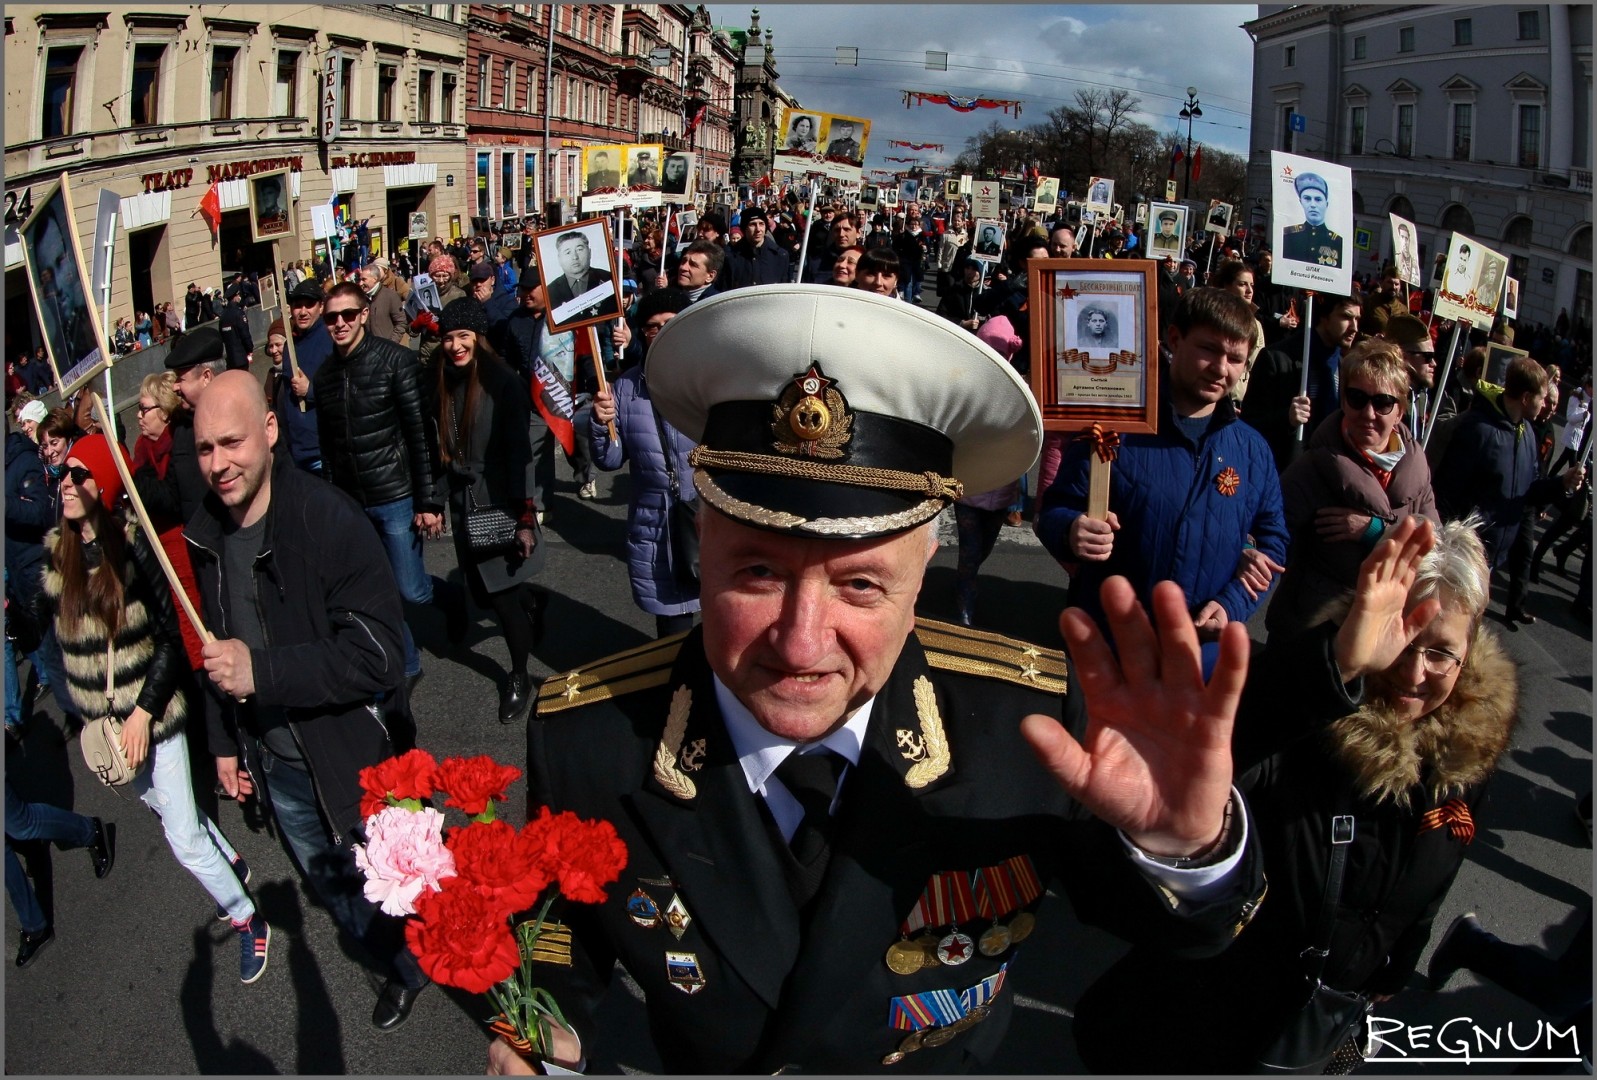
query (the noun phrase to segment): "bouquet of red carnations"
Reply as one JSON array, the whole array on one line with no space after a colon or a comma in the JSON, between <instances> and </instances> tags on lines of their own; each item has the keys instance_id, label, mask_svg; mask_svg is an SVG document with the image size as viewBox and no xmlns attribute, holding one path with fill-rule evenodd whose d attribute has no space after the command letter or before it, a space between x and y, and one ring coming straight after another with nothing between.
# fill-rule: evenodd
<instances>
[{"instance_id":1,"label":"bouquet of red carnations","mask_svg":"<svg viewBox=\"0 0 1597 1080\"><path fill-rule=\"evenodd\" d=\"M534 985L533 961L570 962L569 930L546 919L556 897L588 904L605 900L604 886L617 880L627 858L626 848L609 821L584 821L568 811L555 815L546 807L519 832L496 817L495 803L522 774L518 768L498 764L487 756L445 759L441 764L419 748L361 771L367 843L355 847L356 862L366 876L365 895L388 914L407 917L406 941L425 973L436 982L488 995L497 1012L489 1025L521 1053L547 1054L547 1018L565 1024L553 995ZM445 814L423 803L437 793L468 816L469 823L445 829ZM517 920L516 916L537 906L535 917Z\"/></svg>"}]
</instances>

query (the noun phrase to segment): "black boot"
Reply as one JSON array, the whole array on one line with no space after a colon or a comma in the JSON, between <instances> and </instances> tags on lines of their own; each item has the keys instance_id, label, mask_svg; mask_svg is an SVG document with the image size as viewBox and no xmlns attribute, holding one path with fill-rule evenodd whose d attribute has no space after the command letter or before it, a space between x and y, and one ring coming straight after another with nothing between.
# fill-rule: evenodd
<instances>
[{"instance_id":1,"label":"black boot","mask_svg":"<svg viewBox=\"0 0 1597 1080\"><path fill-rule=\"evenodd\" d=\"M521 718L524 714L531 700L529 689L529 676L524 672L517 672L510 675L501 691L499 707L499 721L504 724L510 724Z\"/></svg>"}]
</instances>

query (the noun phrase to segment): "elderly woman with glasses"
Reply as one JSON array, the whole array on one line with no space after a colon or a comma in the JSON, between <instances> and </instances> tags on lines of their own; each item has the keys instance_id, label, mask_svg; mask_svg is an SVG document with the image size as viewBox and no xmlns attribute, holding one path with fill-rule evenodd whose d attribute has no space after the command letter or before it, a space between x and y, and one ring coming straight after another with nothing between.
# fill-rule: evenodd
<instances>
[{"instance_id":1,"label":"elderly woman with glasses","mask_svg":"<svg viewBox=\"0 0 1597 1080\"><path fill-rule=\"evenodd\" d=\"M1284 573L1265 618L1271 636L1305 629L1321 619L1328 604L1350 598L1360 564L1385 531L1413 513L1439 522L1426 455L1403 420L1410 378L1400 348L1386 341L1368 340L1349 350L1340 363L1341 414L1316 429L1304 454L1281 477L1284 511L1292 539Z\"/></svg>"},{"instance_id":2,"label":"elderly woman with glasses","mask_svg":"<svg viewBox=\"0 0 1597 1080\"><path fill-rule=\"evenodd\" d=\"M1475 517L1437 528L1425 517L1410 516L1391 529L1360 568L1351 604L1331 613L1332 620L1288 641L1271 641L1267 656L1252 662L1232 741L1238 787L1245 791L1264 857L1270 895L1224 953L1195 962L1140 946L1083 995L1075 1015L1078 1049L1090 1072L1257 1073L1262 1059L1284 1071L1345 1072L1357 1061L1355 1022L1368 1004L1389 999L1409 982L1431 936L1434 920L1478 831L1483 793L1517 721L1517 667L1484 621L1490 577ZM1343 997L1349 1027L1323 1025L1319 1045L1295 1060L1280 1052L1279 1036L1301 1012L1317 981Z\"/></svg>"}]
</instances>

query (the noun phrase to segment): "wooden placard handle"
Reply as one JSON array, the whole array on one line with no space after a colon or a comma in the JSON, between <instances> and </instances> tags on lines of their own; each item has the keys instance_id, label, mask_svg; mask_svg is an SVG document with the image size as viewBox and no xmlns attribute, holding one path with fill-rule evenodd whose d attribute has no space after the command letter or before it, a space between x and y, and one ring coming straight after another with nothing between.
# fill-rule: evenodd
<instances>
[{"instance_id":1,"label":"wooden placard handle","mask_svg":"<svg viewBox=\"0 0 1597 1080\"><path fill-rule=\"evenodd\" d=\"M608 390L608 383L604 372L596 324L590 324L586 327L594 365L598 389L602 392ZM613 419L606 425L611 442L620 443L619 436Z\"/></svg>"},{"instance_id":2,"label":"wooden placard handle","mask_svg":"<svg viewBox=\"0 0 1597 1080\"><path fill-rule=\"evenodd\" d=\"M1090 460L1089 487L1086 516L1092 519L1106 521L1108 517L1112 461L1104 461L1096 454L1091 454Z\"/></svg>"}]
</instances>

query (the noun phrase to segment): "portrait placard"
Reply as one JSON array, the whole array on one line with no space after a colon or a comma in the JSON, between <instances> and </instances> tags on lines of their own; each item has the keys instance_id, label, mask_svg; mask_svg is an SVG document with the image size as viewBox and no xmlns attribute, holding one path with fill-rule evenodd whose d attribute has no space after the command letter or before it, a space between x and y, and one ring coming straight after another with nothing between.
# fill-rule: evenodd
<instances>
[{"instance_id":1,"label":"portrait placard","mask_svg":"<svg viewBox=\"0 0 1597 1080\"><path fill-rule=\"evenodd\" d=\"M584 147L582 154L582 188L581 207L583 211L609 210L618 207L622 201L620 192L626 147L622 144L600 144Z\"/></svg>"},{"instance_id":2,"label":"portrait placard","mask_svg":"<svg viewBox=\"0 0 1597 1080\"><path fill-rule=\"evenodd\" d=\"M1515 358L1529 355L1527 351L1496 343L1487 343L1487 354L1482 377L1484 381L1502 387L1506 381L1506 375L1510 364Z\"/></svg>"},{"instance_id":3,"label":"portrait placard","mask_svg":"<svg viewBox=\"0 0 1597 1080\"><path fill-rule=\"evenodd\" d=\"M257 243L295 236L296 232L288 168L254 175L248 179L249 215L252 242Z\"/></svg>"},{"instance_id":4,"label":"portrait placard","mask_svg":"<svg viewBox=\"0 0 1597 1080\"><path fill-rule=\"evenodd\" d=\"M996 219L977 219L973 235L974 239L971 257L979 261L996 264L1002 261L1006 242L1006 237L1002 220Z\"/></svg>"},{"instance_id":5,"label":"portrait placard","mask_svg":"<svg viewBox=\"0 0 1597 1080\"><path fill-rule=\"evenodd\" d=\"M773 168L806 175L817 174L842 180L860 182L871 122L862 118L785 107L779 117L779 139L773 158Z\"/></svg>"},{"instance_id":6,"label":"portrait placard","mask_svg":"<svg viewBox=\"0 0 1597 1080\"><path fill-rule=\"evenodd\" d=\"M64 398L105 369L112 361L95 304L91 301L87 275L79 247L67 173L62 172L55 187L35 204L35 209L19 230L28 282L57 388Z\"/></svg>"},{"instance_id":7,"label":"portrait placard","mask_svg":"<svg viewBox=\"0 0 1597 1080\"><path fill-rule=\"evenodd\" d=\"M675 251L679 253L686 249L696 237L696 228L699 218L698 209L685 209L676 214L676 225L678 239L675 246Z\"/></svg>"},{"instance_id":8,"label":"portrait placard","mask_svg":"<svg viewBox=\"0 0 1597 1080\"><path fill-rule=\"evenodd\" d=\"M537 258L537 271L548 298L547 322L550 331L556 333L616 318L621 311L620 280L612 260L613 249L607 221L601 217L538 232L533 235Z\"/></svg>"},{"instance_id":9,"label":"portrait placard","mask_svg":"<svg viewBox=\"0 0 1597 1080\"><path fill-rule=\"evenodd\" d=\"M858 206L863 209L874 209L880 204L881 198L880 188L875 184L867 183L862 185L858 201Z\"/></svg>"},{"instance_id":10,"label":"portrait placard","mask_svg":"<svg viewBox=\"0 0 1597 1080\"><path fill-rule=\"evenodd\" d=\"M888 208L892 208L899 205L899 191L897 187L886 187L881 190L880 206Z\"/></svg>"},{"instance_id":11,"label":"portrait placard","mask_svg":"<svg viewBox=\"0 0 1597 1080\"><path fill-rule=\"evenodd\" d=\"M1416 288L1422 287L1416 230L1413 223L1395 214L1389 214L1392 240L1392 259L1397 268L1399 278L1411 287Z\"/></svg>"},{"instance_id":12,"label":"portrait placard","mask_svg":"<svg viewBox=\"0 0 1597 1080\"><path fill-rule=\"evenodd\" d=\"M1233 205L1214 199L1209 201L1205 231L1219 234L1223 236L1229 233L1230 221L1233 210Z\"/></svg>"},{"instance_id":13,"label":"portrait placard","mask_svg":"<svg viewBox=\"0 0 1597 1080\"><path fill-rule=\"evenodd\" d=\"M1148 224L1149 206L1148 202L1139 202L1136 207L1134 220L1136 224L1144 225Z\"/></svg>"},{"instance_id":14,"label":"portrait placard","mask_svg":"<svg viewBox=\"0 0 1597 1080\"><path fill-rule=\"evenodd\" d=\"M1039 215L1051 215L1056 212L1058 201L1059 179L1055 177L1038 177L1036 184L1034 202L1034 210Z\"/></svg>"},{"instance_id":15,"label":"portrait placard","mask_svg":"<svg viewBox=\"0 0 1597 1080\"><path fill-rule=\"evenodd\" d=\"M1271 274L1272 282L1341 295L1351 293L1353 262L1349 247L1354 225L1351 171L1348 167L1277 151L1271 151L1272 249L1275 253Z\"/></svg>"},{"instance_id":16,"label":"portrait placard","mask_svg":"<svg viewBox=\"0 0 1597 1080\"><path fill-rule=\"evenodd\" d=\"M1111 178L1094 176L1090 178L1086 196L1082 202L1085 208L1108 214L1112 212L1114 201L1114 193L1115 181Z\"/></svg>"},{"instance_id":17,"label":"portrait placard","mask_svg":"<svg viewBox=\"0 0 1597 1080\"><path fill-rule=\"evenodd\" d=\"M909 203L918 201L919 195L919 180L907 179L899 182L898 189L899 203L905 205Z\"/></svg>"},{"instance_id":18,"label":"portrait placard","mask_svg":"<svg viewBox=\"0 0 1597 1080\"><path fill-rule=\"evenodd\" d=\"M1179 262L1185 257L1185 247L1188 207L1182 204L1153 202L1149 214L1149 229L1146 248L1149 259L1160 260L1167 255Z\"/></svg>"},{"instance_id":19,"label":"portrait placard","mask_svg":"<svg viewBox=\"0 0 1597 1080\"><path fill-rule=\"evenodd\" d=\"M944 194L945 200L952 201L958 199L961 193L960 181L956 178L949 178L944 180Z\"/></svg>"},{"instance_id":20,"label":"portrait placard","mask_svg":"<svg viewBox=\"0 0 1597 1080\"><path fill-rule=\"evenodd\" d=\"M1131 270L1119 268L1126 265L1087 259L1033 259L1028 264L1032 349L1031 384L1048 430L1077 431L1096 421L1106 429L1123 434L1156 432L1158 416L1157 331L1155 265L1140 259Z\"/></svg>"},{"instance_id":21,"label":"portrait placard","mask_svg":"<svg viewBox=\"0 0 1597 1080\"><path fill-rule=\"evenodd\" d=\"M411 239L427 240L429 233L429 219L426 211L415 211L410 214L407 236Z\"/></svg>"},{"instance_id":22,"label":"portrait placard","mask_svg":"<svg viewBox=\"0 0 1597 1080\"><path fill-rule=\"evenodd\" d=\"M1507 258L1476 240L1461 233L1454 233L1446 257L1442 281L1433 301L1433 311L1436 317L1467 322L1474 326L1490 327L1496 315L1502 298L1508 263Z\"/></svg>"},{"instance_id":23,"label":"portrait placard","mask_svg":"<svg viewBox=\"0 0 1597 1080\"><path fill-rule=\"evenodd\" d=\"M1517 319L1520 290L1520 279L1508 278L1506 283L1503 304L1503 315L1509 319Z\"/></svg>"},{"instance_id":24,"label":"portrait placard","mask_svg":"<svg viewBox=\"0 0 1597 1080\"><path fill-rule=\"evenodd\" d=\"M673 152L666 157L661 168L660 189L664 202L681 205L692 204L697 193L696 186L697 175L695 154L686 152Z\"/></svg>"},{"instance_id":25,"label":"portrait placard","mask_svg":"<svg viewBox=\"0 0 1597 1080\"><path fill-rule=\"evenodd\" d=\"M995 180L981 180L974 183L972 189L972 215L978 218L998 218L1001 214L1001 185Z\"/></svg>"}]
</instances>

